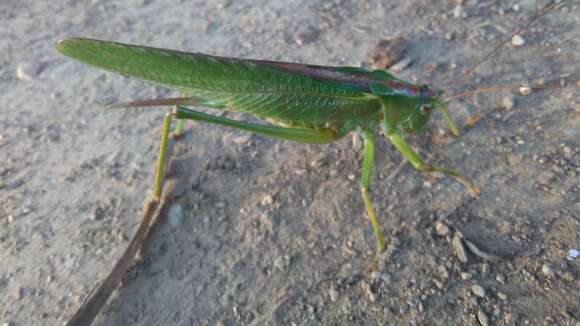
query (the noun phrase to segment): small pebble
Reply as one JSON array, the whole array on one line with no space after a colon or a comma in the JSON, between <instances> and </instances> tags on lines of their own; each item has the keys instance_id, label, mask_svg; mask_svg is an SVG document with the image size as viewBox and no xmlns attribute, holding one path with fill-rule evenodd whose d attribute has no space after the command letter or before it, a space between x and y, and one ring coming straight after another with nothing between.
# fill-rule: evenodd
<instances>
[{"instance_id":1,"label":"small pebble","mask_svg":"<svg viewBox=\"0 0 580 326\"><path fill-rule=\"evenodd\" d=\"M442 289L443 289L444 285L443 282L440 281L436 279L433 279L433 282L437 288Z\"/></svg>"},{"instance_id":2,"label":"small pebble","mask_svg":"<svg viewBox=\"0 0 580 326\"><path fill-rule=\"evenodd\" d=\"M336 302L338 299L340 294L338 290L336 288L332 287L329 290L329 295L330 299L332 302Z\"/></svg>"},{"instance_id":3,"label":"small pebble","mask_svg":"<svg viewBox=\"0 0 580 326\"><path fill-rule=\"evenodd\" d=\"M477 298L473 297L469 297L471 298L468 298L468 303L470 307L475 308L479 307L479 304Z\"/></svg>"},{"instance_id":4,"label":"small pebble","mask_svg":"<svg viewBox=\"0 0 580 326\"><path fill-rule=\"evenodd\" d=\"M571 148L567 146L563 146L562 149L562 150L565 154L569 154L573 151L572 150Z\"/></svg>"},{"instance_id":5,"label":"small pebble","mask_svg":"<svg viewBox=\"0 0 580 326\"><path fill-rule=\"evenodd\" d=\"M506 294L502 292L497 292L497 294L498 298L502 300L502 301L506 301L508 298L507 294Z\"/></svg>"},{"instance_id":6,"label":"small pebble","mask_svg":"<svg viewBox=\"0 0 580 326\"><path fill-rule=\"evenodd\" d=\"M284 255L276 258L274 262L274 266L281 271L283 271L287 269L290 265L290 258L288 255Z\"/></svg>"},{"instance_id":7,"label":"small pebble","mask_svg":"<svg viewBox=\"0 0 580 326\"><path fill-rule=\"evenodd\" d=\"M529 86L521 86L519 89L519 93L524 96L530 95L532 92L532 88Z\"/></svg>"},{"instance_id":8,"label":"small pebble","mask_svg":"<svg viewBox=\"0 0 580 326\"><path fill-rule=\"evenodd\" d=\"M294 42L298 45L303 45L311 43L317 41L320 36L320 30L311 27L311 28L308 29L304 31L294 35Z\"/></svg>"},{"instance_id":9,"label":"small pebble","mask_svg":"<svg viewBox=\"0 0 580 326\"><path fill-rule=\"evenodd\" d=\"M16 75L19 80L32 80L37 77L40 73L42 69L42 64L38 63L28 62L21 62L17 67L16 71Z\"/></svg>"},{"instance_id":10,"label":"small pebble","mask_svg":"<svg viewBox=\"0 0 580 326\"><path fill-rule=\"evenodd\" d=\"M271 195L267 195L263 197L260 203L261 203L262 206L268 206L272 205L274 200L272 196Z\"/></svg>"},{"instance_id":11,"label":"small pebble","mask_svg":"<svg viewBox=\"0 0 580 326\"><path fill-rule=\"evenodd\" d=\"M343 277L344 278L349 277L354 273L354 269L352 265L349 263L345 263L347 264L342 265L339 272L339 277Z\"/></svg>"},{"instance_id":12,"label":"small pebble","mask_svg":"<svg viewBox=\"0 0 580 326\"><path fill-rule=\"evenodd\" d=\"M480 309L477 313L477 318L479 322L482 326L488 326L489 324L489 318L485 312L481 310Z\"/></svg>"},{"instance_id":13,"label":"small pebble","mask_svg":"<svg viewBox=\"0 0 580 326\"><path fill-rule=\"evenodd\" d=\"M444 280L448 279L450 275L448 271L445 266L441 265L438 268L439 273L440 277Z\"/></svg>"},{"instance_id":14,"label":"small pebble","mask_svg":"<svg viewBox=\"0 0 580 326\"><path fill-rule=\"evenodd\" d=\"M499 273L496 277L496 281L501 284L505 284L505 282L506 280L504 275L500 274Z\"/></svg>"},{"instance_id":15,"label":"small pebble","mask_svg":"<svg viewBox=\"0 0 580 326\"><path fill-rule=\"evenodd\" d=\"M408 306L406 304L402 304L399 308L399 312L401 315L405 315L408 309Z\"/></svg>"},{"instance_id":16,"label":"small pebble","mask_svg":"<svg viewBox=\"0 0 580 326\"><path fill-rule=\"evenodd\" d=\"M117 240L122 241L128 241L128 237L121 231L120 230L117 234Z\"/></svg>"},{"instance_id":17,"label":"small pebble","mask_svg":"<svg viewBox=\"0 0 580 326\"><path fill-rule=\"evenodd\" d=\"M404 70L409 67L413 63L413 59L409 57L405 57L400 61L393 65L390 69L391 70L396 72L400 72Z\"/></svg>"},{"instance_id":18,"label":"small pebble","mask_svg":"<svg viewBox=\"0 0 580 326\"><path fill-rule=\"evenodd\" d=\"M435 226L435 229L438 236L445 237L448 233L449 235L449 227L444 223L440 221L438 221Z\"/></svg>"},{"instance_id":19,"label":"small pebble","mask_svg":"<svg viewBox=\"0 0 580 326\"><path fill-rule=\"evenodd\" d=\"M472 274L468 272L461 272L460 275L462 280L468 280L472 278Z\"/></svg>"},{"instance_id":20,"label":"small pebble","mask_svg":"<svg viewBox=\"0 0 580 326\"><path fill-rule=\"evenodd\" d=\"M355 174L350 174L346 177L351 181L355 180L356 177Z\"/></svg>"},{"instance_id":21,"label":"small pebble","mask_svg":"<svg viewBox=\"0 0 580 326\"><path fill-rule=\"evenodd\" d=\"M17 301L18 300L22 299L24 292L25 291L23 287L17 286L13 286L8 292L9 295L12 299Z\"/></svg>"},{"instance_id":22,"label":"small pebble","mask_svg":"<svg viewBox=\"0 0 580 326\"><path fill-rule=\"evenodd\" d=\"M388 69L397 63L403 60L405 54L407 50L408 44L407 40L401 37L395 37L393 38L383 39L379 41L377 45L371 54L371 66L380 69ZM363 142L358 141L359 145Z\"/></svg>"},{"instance_id":23,"label":"small pebble","mask_svg":"<svg viewBox=\"0 0 580 326\"><path fill-rule=\"evenodd\" d=\"M305 309L310 315L314 315L315 311L315 310L314 306L310 305L306 305Z\"/></svg>"},{"instance_id":24,"label":"small pebble","mask_svg":"<svg viewBox=\"0 0 580 326\"><path fill-rule=\"evenodd\" d=\"M482 277L486 277L490 270L490 264L488 263L483 263L481 267L481 273Z\"/></svg>"},{"instance_id":25,"label":"small pebble","mask_svg":"<svg viewBox=\"0 0 580 326\"><path fill-rule=\"evenodd\" d=\"M178 227L182 225L184 220L184 214L183 207L178 203L174 203L170 208L168 214L168 221L170 226L174 227Z\"/></svg>"},{"instance_id":26,"label":"small pebble","mask_svg":"<svg viewBox=\"0 0 580 326\"><path fill-rule=\"evenodd\" d=\"M459 235L456 233L451 242L452 246L454 249L459 259L462 263L466 263L468 262L468 258L466 250Z\"/></svg>"},{"instance_id":27,"label":"small pebble","mask_svg":"<svg viewBox=\"0 0 580 326\"><path fill-rule=\"evenodd\" d=\"M252 135L250 134L246 135L245 135L234 137L232 140L232 142L236 145L244 145L248 144L251 139Z\"/></svg>"},{"instance_id":28,"label":"small pebble","mask_svg":"<svg viewBox=\"0 0 580 326\"><path fill-rule=\"evenodd\" d=\"M517 46L521 46L525 44L525 39L519 35L515 35L512 39L511 41L512 45Z\"/></svg>"},{"instance_id":29,"label":"small pebble","mask_svg":"<svg viewBox=\"0 0 580 326\"><path fill-rule=\"evenodd\" d=\"M506 110L510 110L514 108L515 104L513 97L509 96L504 96L502 100L502 105Z\"/></svg>"},{"instance_id":30,"label":"small pebble","mask_svg":"<svg viewBox=\"0 0 580 326\"><path fill-rule=\"evenodd\" d=\"M369 298L369 301L372 302L376 302L377 300L377 294L371 291L373 290L369 287L367 290L367 294Z\"/></svg>"},{"instance_id":31,"label":"small pebble","mask_svg":"<svg viewBox=\"0 0 580 326\"><path fill-rule=\"evenodd\" d=\"M453 10L453 16L456 18L461 18L463 15L463 9L461 5L459 3L458 6L457 4Z\"/></svg>"},{"instance_id":32,"label":"small pebble","mask_svg":"<svg viewBox=\"0 0 580 326\"><path fill-rule=\"evenodd\" d=\"M544 264L542 267L542 274L549 278L550 278L554 277L555 273L555 272L551 266L547 264Z\"/></svg>"},{"instance_id":33,"label":"small pebble","mask_svg":"<svg viewBox=\"0 0 580 326\"><path fill-rule=\"evenodd\" d=\"M567 256L567 260L571 261L575 261L580 255L580 251L578 249L574 249L574 248L569 250Z\"/></svg>"},{"instance_id":34,"label":"small pebble","mask_svg":"<svg viewBox=\"0 0 580 326\"><path fill-rule=\"evenodd\" d=\"M475 284L471 287L472 292L478 297L484 298L486 295L486 291L481 285Z\"/></svg>"}]
</instances>

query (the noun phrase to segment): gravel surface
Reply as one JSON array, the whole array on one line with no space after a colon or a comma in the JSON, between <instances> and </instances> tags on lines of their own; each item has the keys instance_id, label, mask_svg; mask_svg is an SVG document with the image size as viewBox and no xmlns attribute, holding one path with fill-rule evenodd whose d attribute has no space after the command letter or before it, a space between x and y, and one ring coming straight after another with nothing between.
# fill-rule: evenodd
<instances>
[{"instance_id":1,"label":"gravel surface","mask_svg":"<svg viewBox=\"0 0 580 326\"><path fill-rule=\"evenodd\" d=\"M473 200L458 183L439 175L421 175L412 169L387 141L378 141L372 193L389 244L377 272L368 271L375 245L358 187L362 155L359 142L348 136L330 145L313 146L280 141L199 123L189 123L182 147L174 157L187 184L144 252L142 264L134 268L98 317L97 325L376 325L578 325L580 318L579 250L580 227L580 5L571 0L510 43L472 76L450 90L454 93L481 87L546 83L557 88L513 87L505 91L455 100L448 107L463 132L459 138L450 137L442 117L437 113L425 134L407 138L428 161L456 168L476 182L483 194ZM0 278L0 325L62 325L110 270L138 226L142 204L149 192L164 109L105 110L103 104L134 99L168 97L178 93L87 67L55 53L53 43L62 37L81 36L219 55L331 65L388 65L401 78L442 88L549 2L537 0L513 1L380 1L376 0L204 1L30 1L5 0L0 3ZM382 56L375 52L397 42L397 56ZM229 118L256 121L251 117L228 113Z\"/></svg>"}]
</instances>

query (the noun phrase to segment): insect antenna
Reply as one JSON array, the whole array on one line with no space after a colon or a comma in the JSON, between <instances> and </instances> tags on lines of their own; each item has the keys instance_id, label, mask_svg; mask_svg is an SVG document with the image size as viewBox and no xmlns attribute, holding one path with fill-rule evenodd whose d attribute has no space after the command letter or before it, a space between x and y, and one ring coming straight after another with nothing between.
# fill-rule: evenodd
<instances>
[{"instance_id":1,"label":"insect antenna","mask_svg":"<svg viewBox=\"0 0 580 326\"><path fill-rule=\"evenodd\" d=\"M519 89L523 87L528 87L531 91L542 90L552 90L560 88L569 82L570 84L577 83L580 79L580 78L570 81L566 81L562 78L557 80L555 79L549 81L545 83L544 82L535 84L531 83L517 83L498 85L490 87L485 87L468 90L462 92L458 94L453 95L444 97L442 100L443 103L447 103L458 98L469 97L475 96L476 94L489 93L493 93L510 90Z\"/></svg>"},{"instance_id":2,"label":"insect antenna","mask_svg":"<svg viewBox=\"0 0 580 326\"><path fill-rule=\"evenodd\" d=\"M503 47L515 36L525 31L535 24L539 20L551 11L562 4L568 0L561 0L547 7L534 17L530 18L528 22L520 28L514 32L497 45L490 51L486 54L475 64L461 74L449 84L449 88L451 88L470 75L482 64L486 62L492 56L496 53Z\"/></svg>"}]
</instances>

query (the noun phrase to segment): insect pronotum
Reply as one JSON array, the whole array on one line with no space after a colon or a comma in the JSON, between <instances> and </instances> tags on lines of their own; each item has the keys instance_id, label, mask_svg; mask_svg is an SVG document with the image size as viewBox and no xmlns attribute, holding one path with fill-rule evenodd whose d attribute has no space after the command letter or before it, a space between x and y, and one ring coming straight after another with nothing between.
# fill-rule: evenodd
<instances>
[{"instance_id":1,"label":"insect pronotum","mask_svg":"<svg viewBox=\"0 0 580 326\"><path fill-rule=\"evenodd\" d=\"M385 71L351 67L329 67L280 62L221 57L83 38L71 38L59 41L56 46L58 52L99 68L149 81L181 91L185 97L138 101L117 105L124 107L137 107L159 105L175 105L164 117L162 138L153 188L153 197L158 199L162 192L165 155L172 120L195 120L244 130L258 134L296 142L316 144L330 143L352 132L359 132L364 140L364 155L360 185L364 204L376 238L376 254L380 254L385 248L384 236L369 197L369 190L375 151L374 129L380 128L386 137L395 147L418 171L444 173L465 185L473 197L478 195L479 189L457 171L427 164L404 139L404 133L417 133L423 131L434 109L440 110L454 135L458 133L457 127L446 110L442 96L443 92L434 90L427 86L404 81ZM213 116L190 109L191 105L247 113L268 121L272 125L260 125ZM503 45L508 38L458 79L456 83L470 73ZM512 36L531 26L535 21L564 1L552 5Z\"/></svg>"}]
</instances>

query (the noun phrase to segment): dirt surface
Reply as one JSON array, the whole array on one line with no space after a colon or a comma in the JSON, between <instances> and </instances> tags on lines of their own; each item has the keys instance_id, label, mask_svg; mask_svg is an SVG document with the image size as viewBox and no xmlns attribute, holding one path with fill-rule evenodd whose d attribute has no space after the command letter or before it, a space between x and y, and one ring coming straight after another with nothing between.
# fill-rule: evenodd
<instances>
[{"instance_id":1,"label":"dirt surface","mask_svg":"<svg viewBox=\"0 0 580 326\"><path fill-rule=\"evenodd\" d=\"M569 250L580 247L580 106L578 78L580 66L580 6L572 0L523 34L523 45L510 44L452 92L499 84L552 81L565 85L523 96L516 89L453 101L448 107L462 129L461 137L451 138L440 115L436 113L426 134L407 138L429 162L456 168L474 180L483 191L479 199L470 198L460 184L439 175L420 175L407 164L397 171L403 159L387 141L378 141L372 195L390 245L377 272L366 270L373 257L374 240L358 188L362 156L360 144L348 136L332 144L316 146L279 141L207 124L190 123L175 156L179 175L188 181L173 205L171 216L160 223L145 251L143 263L135 267L96 320L97 325L340 325L578 325L580 318L579 260L568 259ZM141 98L156 98L177 93L88 67L58 55L52 45L59 37L82 36L220 55L331 65L360 65L374 58L373 50L382 39L400 36L406 41L406 52L394 71L400 78L442 87L542 7L547 1L310 1L124 1L7 1L0 3L0 325L60 325L69 318L122 254L139 223L140 210L151 186L163 109L105 110L102 104ZM232 118L256 121L250 117L228 114Z\"/></svg>"}]
</instances>

